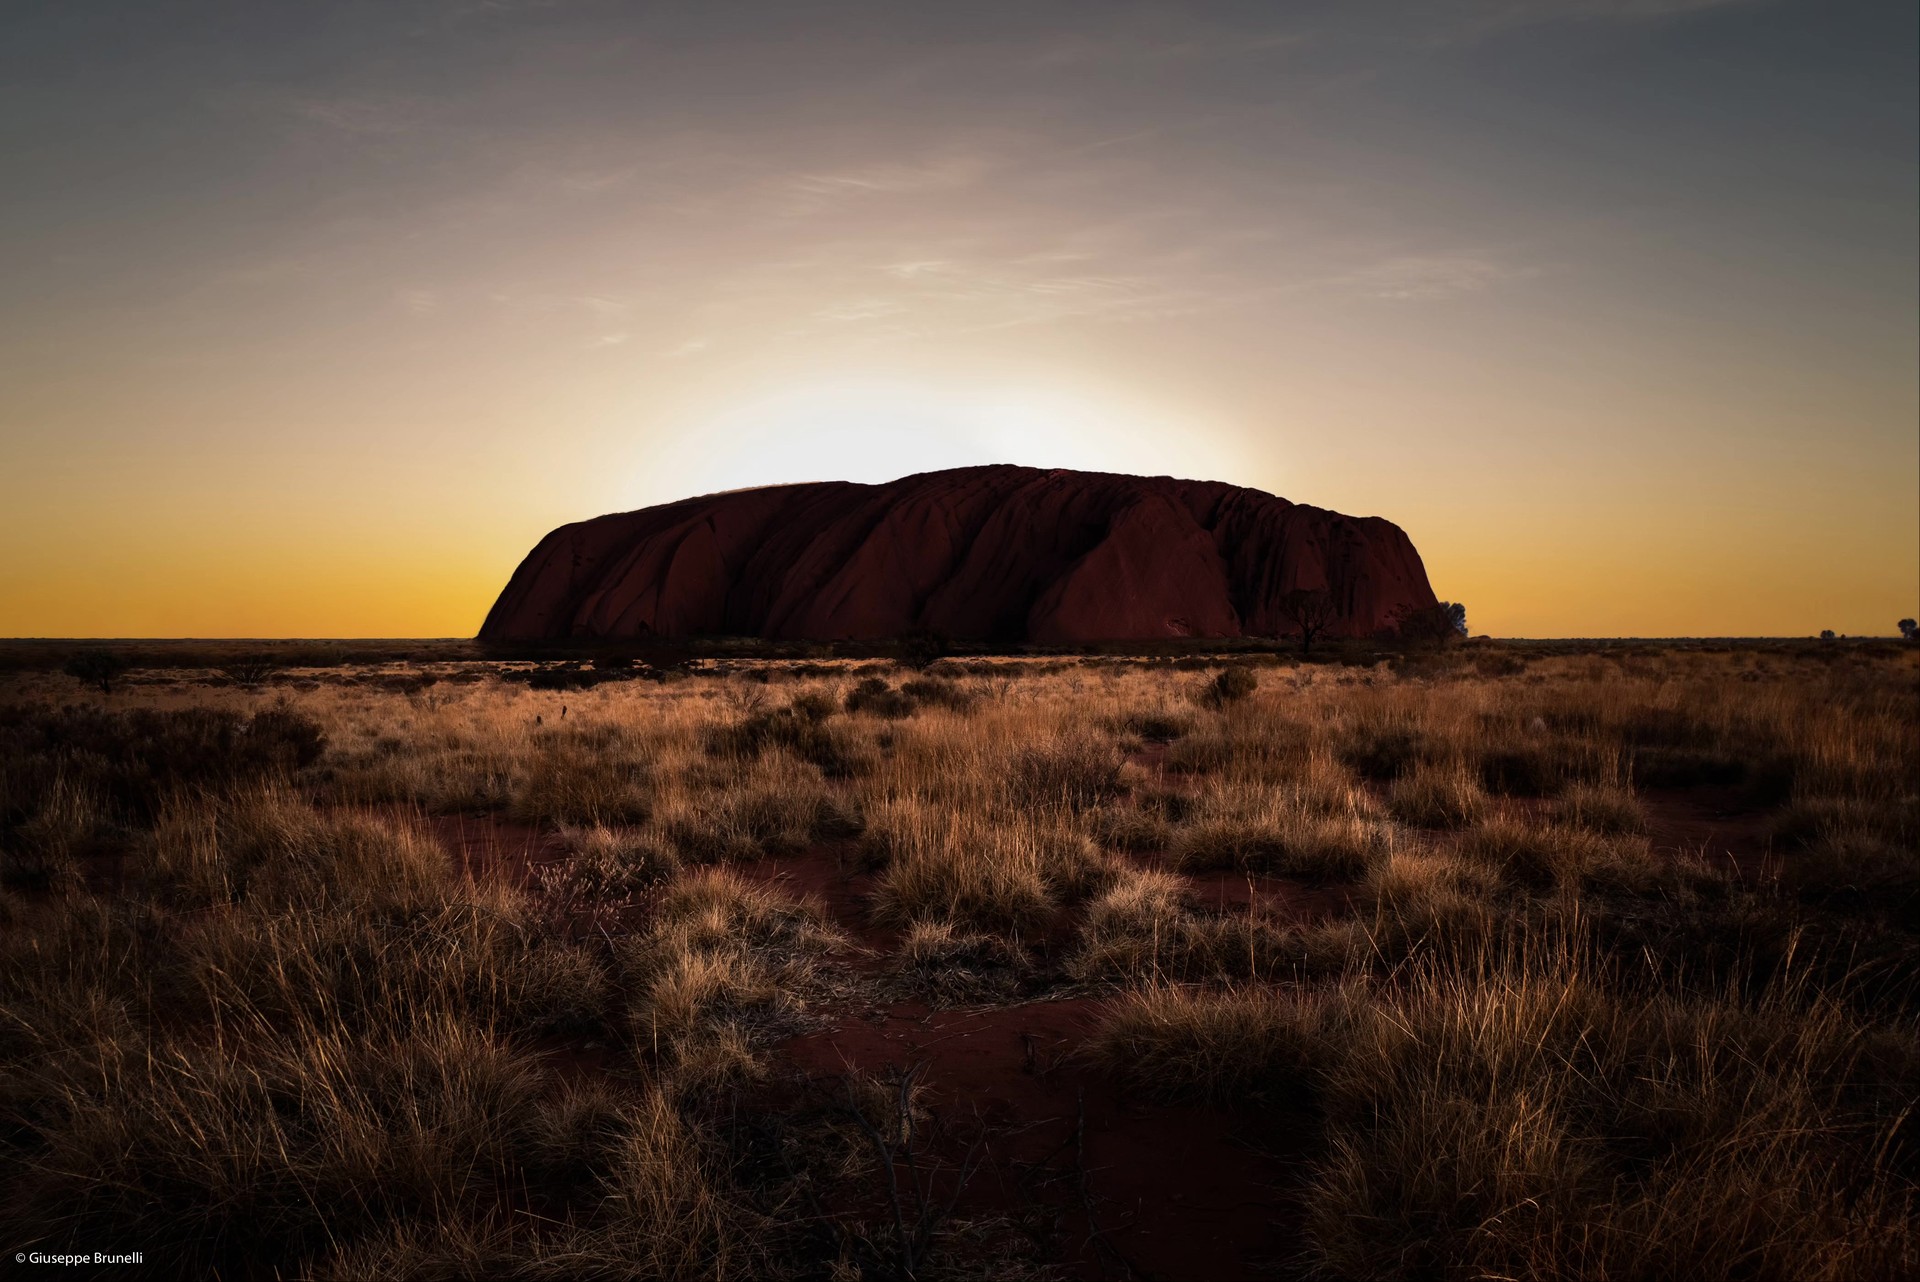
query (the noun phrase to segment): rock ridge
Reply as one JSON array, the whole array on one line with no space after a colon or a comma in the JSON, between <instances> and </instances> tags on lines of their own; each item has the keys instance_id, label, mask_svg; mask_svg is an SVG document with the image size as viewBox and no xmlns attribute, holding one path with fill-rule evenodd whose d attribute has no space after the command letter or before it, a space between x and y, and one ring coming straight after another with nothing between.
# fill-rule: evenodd
<instances>
[{"instance_id":1,"label":"rock ridge","mask_svg":"<svg viewBox=\"0 0 1920 1282\"><path fill-rule=\"evenodd\" d=\"M917 474L882 484L823 482L731 491L563 525L543 538L516 570L479 630L481 640L637 639L737 634L784 640L871 640L928 629L956 639L1057 644L1178 637L1273 636L1296 631L1282 607L1287 594L1299 589L1327 591L1336 608L1329 635L1368 635L1391 626L1398 613L1435 604L1421 559L1403 530L1382 518L1348 516L1226 483L995 465Z\"/></svg>"}]
</instances>

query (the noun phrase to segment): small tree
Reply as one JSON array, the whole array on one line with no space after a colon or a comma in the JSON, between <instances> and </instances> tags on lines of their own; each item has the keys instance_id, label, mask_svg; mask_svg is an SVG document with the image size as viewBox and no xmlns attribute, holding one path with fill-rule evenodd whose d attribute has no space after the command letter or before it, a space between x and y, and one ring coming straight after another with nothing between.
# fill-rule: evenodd
<instances>
[{"instance_id":1,"label":"small tree","mask_svg":"<svg viewBox=\"0 0 1920 1282\"><path fill-rule=\"evenodd\" d=\"M906 632L898 638L896 646L898 661L904 666L916 669L923 669L950 653L952 643L946 635L934 629L921 627Z\"/></svg>"},{"instance_id":2,"label":"small tree","mask_svg":"<svg viewBox=\"0 0 1920 1282\"><path fill-rule=\"evenodd\" d=\"M1836 639L1836 635L1834 631L1830 629L1825 629L1820 634L1820 639L1824 641L1831 641Z\"/></svg>"},{"instance_id":3,"label":"small tree","mask_svg":"<svg viewBox=\"0 0 1920 1282\"><path fill-rule=\"evenodd\" d=\"M1310 652L1312 642L1334 622L1338 613L1332 594L1324 589L1296 588L1285 594L1279 601L1280 614L1298 630L1303 654Z\"/></svg>"},{"instance_id":4,"label":"small tree","mask_svg":"<svg viewBox=\"0 0 1920 1282\"><path fill-rule=\"evenodd\" d=\"M91 685L97 686L103 695L111 695L113 682L131 666L127 660L114 652L102 649L82 651L71 656L62 668L66 674Z\"/></svg>"},{"instance_id":5,"label":"small tree","mask_svg":"<svg viewBox=\"0 0 1920 1282\"><path fill-rule=\"evenodd\" d=\"M1902 637L1909 642L1920 641L1920 625L1914 618L1904 618L1899 620L1897 625Z\"/></svg>"},{"instance_id":6,"label":"small tree","mask_svg":"<svg viewBox=\"0 0 1920 1282\"><path fill-rule=\"evenodd\" d=\"M1441 606L1447 619L1458 634L1463 638L1470 635L1466 617L1466 607L1461 603L1441 602Z\"/></svg>"}]
</instances>

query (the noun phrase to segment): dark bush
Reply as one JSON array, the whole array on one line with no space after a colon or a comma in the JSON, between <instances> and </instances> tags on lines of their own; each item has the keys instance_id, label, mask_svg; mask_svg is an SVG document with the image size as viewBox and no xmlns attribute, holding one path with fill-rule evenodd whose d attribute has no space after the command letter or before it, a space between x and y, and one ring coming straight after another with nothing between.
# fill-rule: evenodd
<instances>
[{"instance_id":1,"label":"dark bush","mask_svg":"<svg viewBox=\"0 0 1920 1282\"><path fill-rule=\"evenodd\" d=\"M937 630L920 628L905 634L898 639L896 646L897 660L904 666L917 669L926 667L948 654L951 648L949 639Z\"/></svg>"},{"instance_id":2,"label":"dark bush","mask_svg":"<svg viewBox=\"0 0 1920 1282\"><path fill-rule=\"evenodd\" d=\"M846 696L846 710L850 713L866 713L890 719L900 719L910 716L915 710L915 701L909 696L896 690L880 677L869 677L861 680Z\"/></svg>"},{"instance_id":3,"label":"dark bush","mask_svg":"<svg viewBox=\"0 0 1920 1282\"><path fill-rule=\"evenodd\" d=\"M601 675L583 667L562 667L558 668L540 668L527 671L520 676L531 689L549 691L591 688L603 679Z\"/></svg>"},{"instance_id":4,"label":"dark bush","mask_svg":"<svg viewBox=\"0 0 1920 1282\"><path fill-rule=\"evenodd\" d=\"M1189 718L1176 713L1149 710L1130 713L1119 720L1117 728L1148 742L1167 743L1179 738L1191 730L1192 724Z\"/></svg>"},{"instance_id":5,"label":"dark bush","mask_svg":"<svg viewBox=\"0 0 1920 1282\"><path fill-rule=\"evenodd\" d=\"M708 752L754 758L771 749L782 749L813 765L829 778L846 778L863 771L871 763L839 728L826 723L833 710L832 701L817 695L802 695L786 707L752 713L732 725L712 728L708 733L706 744Z\"/></svg>"},{"instance_id":6,"label":"dark bush","mask_svg":"<svg viewBox=\"0 0 1920 1282\"><path fill-rule=\"evenodd\" d=\"M917 705L929 705L961 710L969 709L974 704L974 695L953 682L939 677L924 676L905 681L900 688L900 693L910 699Z\"/></svg>"},{"instance_id":7,"label":"dark bush","mask_svg":"<svg viewBox=\"0 0 1920 1282\"><path fill-rule=\"evenodd\" d=\"M837 703L831 696L819 691L810 691L794 696L788 706L793 715L807 721L815 723L825 721L839 710Z\"/></svg>"},{"instance_id":8,"label":"dark bush","mask_svg":"<svg viewBox=\"0 0 1920 1282\"><path fill-rule=\"evenodd\" d=\"M66 674L100 689L103 694L111 694L113 682L130 667L129 661L119 654L102 649L78 652L67 660L62 669Z\"/></svg>"},{"instance_id":9,"label":"dark bush","mask_svg":"<svg viewBox=\"0 0 1920 1282\"><path fill-rule=\"evenodd\" d=\"M1385 782L1401 778L1422 755L1422 739L1416 732L1400 729L1375 729L1359 732L1341 751L1341 760L1362 777L1377 782Z\"/></svg>"},{"instance_id":10,"label":"dark bush","mask_svg":"<svg viewBox=\"0 0 1920 1282\"><path fill-rule=\"evenodd\" d=\"M1241 701L1250 696L1258 687L1258 676L1247 667L1237 666L1224 669L1215 675L1202 691L1201 702L1210 707L1218 708Z\"/></svg>"},{"instance_id":11,"label":"dark bush","mask_svg":"<svg viewBox=\"0 0 1920 1282\"><path fill-rule=\"evenodd\" d=\"M1566 772L1562 764L1548 750L1528 748L1489 751L1481 756L1479 771L1483 787L1491 793L1520 797L1540 797L1552 795L1565 782Z\"/></svg>"},{"instance_id":12,"label":"dark bush","mask_svg":"<svg viewBox=\"0 0 1920 1282\"><path fill-rule=\"evenodd\" d=\"M222 788L303 768L319 760L327 741L318 723L293 708L275 705L246 718L228 710L199 708L170 711L140 709L122 714L77 707L55 710L12 707L0 710L0 827L21 821L59 777L101 799L128 821L150 823L170 794L189 788Z\"/></svg>"}]
</instances>

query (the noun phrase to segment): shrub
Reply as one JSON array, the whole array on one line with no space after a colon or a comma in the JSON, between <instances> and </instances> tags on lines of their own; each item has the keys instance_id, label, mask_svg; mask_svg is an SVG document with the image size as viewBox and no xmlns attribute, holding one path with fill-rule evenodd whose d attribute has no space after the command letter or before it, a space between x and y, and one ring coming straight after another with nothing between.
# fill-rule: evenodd
<instances>
[{"instance_id":1,"label":"shrub","mask_svg":"<svg viewBox=\"0 0 1920 1282\"><path fill-rule=\"evenodd\" d=\"M1150 709L1127 713L1111 723L1115 729L1150 743L1166 743L1180 738L1192 730L1193 722L1189 715L1168 709Z\"/></svg>"},{"instance_id":2,"label":"shrub","mask_svg":"<svg viewBox=\"0 0 1920 1282\"><path fill-rule=\"evenodd\" d=\"M1221 708L1243 701L1256 691L1259 683L1257 675L1248 667L1236 666L1221 670L1203 687L1199 696L1199 702L1208 707Z\"/></svg>"},{"instance_id":3,"label":"shrub","mask_svg":"<svg viewBox=\"0 0 1920 1282\"><path fill-rule=\"evenodd\" d=\"M846 696L845 706L848 713L864 713L894 720L910 717L916 709L913 698L895 689L880 677L868 677L860 680Z\"/></svg>"},{"instance_id":4,"label":"shrub","mask_svg":"<svg viewBox=\"0 0 1920 1282\"><path fill-rule=\"evenodd\" d=\"M175 711L137 710L121 714L75 706L54 711L29 708L0 708L0 838L9 824L22 821L26 807L51 790L57 777L95 799L117 817L130 822L150 823L172 796L197 789L225 790L291 774L318 761L327 742L319 723L293 708L275 705L245 717L225 709L193 708Z\"/></svg>"},{"instance_id":5,"label":"shrub","mask_svg":"<svg viewBox=\"0 0 1920 1282\"><path fill-rule=\"evenodd\" d=\"M975 704L974 696L962 686L944 678L923 676L906 681L899 687L899 693L917 706L934 706L960 711L970 710Z\"/></svg>"}]
</instances>

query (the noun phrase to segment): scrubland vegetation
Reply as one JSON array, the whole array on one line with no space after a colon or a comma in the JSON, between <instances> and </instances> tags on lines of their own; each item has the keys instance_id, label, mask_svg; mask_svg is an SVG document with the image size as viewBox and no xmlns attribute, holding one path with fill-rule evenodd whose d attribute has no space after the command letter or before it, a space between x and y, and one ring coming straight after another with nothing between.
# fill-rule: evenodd
<instances>
[{"instance_id":1,"label":"scrubland vegetation","mask_svg":"<svg viewBox=\"0 0 1920 1282\"><path fill-rule=\"evenodd\" d=\"M231 1277L1147 1277L1085 1151L1087 1101L1109 1092L1131 1112L1227 1113L1250 1134L1291 1137L1243 1212L1286 1226L1257 1258L1192 1255L1193 1277L1877 1279L1918 1274L1916 1098L1920 1067L1920 657L1910 650L1749 648L1558 654L1470 645L1368 665L1055 659L745 663L578 683L476 661L217 674L133 668L102 689L56 672L15 672L0 687L0 1249L140 1251L165 1274ZM991 1081L943 1088L943 1050L891 1061L845 1029L950 1009L1028 1011L1072 1011L1073 1045L1024 1071L1075 1083L1060 1117L996 1116ZM1077 1166L1056 1180L1015 1139L1046 1122ZM810 1040L849 1047L841 1072L803 1068L790 1049Z\"/></svg>"}]
</instances>

